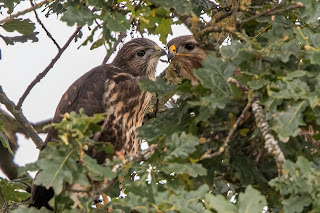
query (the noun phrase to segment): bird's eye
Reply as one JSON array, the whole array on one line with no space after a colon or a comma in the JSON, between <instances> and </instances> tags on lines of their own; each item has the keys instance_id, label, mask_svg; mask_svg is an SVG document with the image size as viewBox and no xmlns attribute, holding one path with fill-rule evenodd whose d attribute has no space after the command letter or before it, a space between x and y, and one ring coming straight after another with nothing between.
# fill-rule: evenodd
<instances>
[{"instance_id":1,"label":"bird's eye","mask_svg":"<svg viewBox=\"0 0 320 213\"><path fill-rule=\"evenodd\" d=\"M144 50L139 50L137 53L137 54L139 57L143 57L146 53L146 51Z\"/></svg>"},{"instance_id":2,"label":"bird's eye","mask_svg":"<svg viewBox=\"0 0 320 213\"><path fill-rule=\"evenodd\" d=\"M195 46L195 45L191 43L187 43L189 44L186 44L185 48L188 50L193 50Z\"/></svg>"}]
</instances>

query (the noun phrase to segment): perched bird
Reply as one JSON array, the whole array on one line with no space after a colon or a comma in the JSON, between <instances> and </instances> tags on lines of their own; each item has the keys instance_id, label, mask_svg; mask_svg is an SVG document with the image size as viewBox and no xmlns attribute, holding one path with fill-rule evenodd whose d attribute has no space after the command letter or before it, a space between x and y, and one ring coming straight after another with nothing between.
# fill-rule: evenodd
<instances>
[{"instance_id":1,"label":"perched bird","mask_svg":"<svg viewBox=\"0 0 320 213\"><path fill-rule=\"evenodd\" d=\"M201 62L206 56L205 51L199 46L197 42L192 35L188 35L175 38L169 41L167 45L168 53L168 61L172 63L160 74L160 78L164 79L167 84L180 84L183 78L191 80L192 85L196 85L199 84L199 80L193 75L193 68L202 68ZM167 109L164 105L169 99L170 101L171 96L167 96L159 98L157 96L153 96L147 109L147 112L145 118L147 120L154 118L158 112L164 111Z\"/></svg>"},{"instance_id":2,"label":"perched bird","mask_svg":"<svg viewBox=\"0 0 320 213\"><path fill-rule=\"evenodd\" d=\"M200 47L199 47L197 42L192 35L188 35L184 36L180 36L169 41L167 45L168 51L168 58L171 63L166 72L170 71L170 66L174 66L171 69L176 73L167 73L166 76L175 74L177 78L183 78L190 79L193 85L198 85L199 81L193 74L193 68L202 68L201 62L206 56L205 51Z\"/></svg>"},{"instance_id":3,"label":"perched bird","mask_svg":"<svg viewBox=\"0 0 320 213\"><path fill-rule=\"evenodd\" d=\"M128 155L137 153L139 150L140 142L136 136L135 129L142 125L144 115L146 107L151 98L151 94L140 90L138 83L139 79L146 78L154 80L155 76L156 67L161 56L166 55L166 51L162 49L154 42L148 39L142 38L137 38L126 43L118 52L115 58L111 64L105 64L94 68L85 74L73 83L63 95L57 107L53 120L54 123L61 121L61 114L74 111L78 112L80 108L83 108L85 113L90 116L96 113L106 113L101 132L95 135L94 139L98 141L107 141L113 144L115 151L122 151ZM48 202L53 196L53 190L40 186L34 186L32 192L32 198L31 205L40 208L43 206L50 208ZM88 154L102 164L108 155L103 151L96 151L93 149L89 149ZM58 139L57 132L51 129L48 133L45 143Z\"/></svg>"}]
</instances>

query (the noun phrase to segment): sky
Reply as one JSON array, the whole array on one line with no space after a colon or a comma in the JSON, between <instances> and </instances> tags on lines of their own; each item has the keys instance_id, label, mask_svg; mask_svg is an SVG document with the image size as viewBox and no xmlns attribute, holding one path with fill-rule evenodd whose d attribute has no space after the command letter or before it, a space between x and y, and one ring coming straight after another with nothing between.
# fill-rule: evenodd
<instances>
[{"instance_id":1,"label":"sky","mask_svg":"<svg viewBox=\"0 0 320 213\"><path fill-rule=\"evenodd\" d=\"M38 122L53 117L57 105L62 95L75 80L93 68L101 64L106 54L106 48L102 46L94 50L90 50L90 45L82 47L78 50L79 45L83 42L90 33L87 27L83 27L84 36L76 42L73 41L46 76L33 88L25 100L22 106L23 113L30 122ZM0 46L2 58L0 61L0 84L9 98L16 103L34 78L41 72L42 72L55 56L58 50L35 19L34 13L30 13L22 17L31 19L36 25L39 41L34 43L29 42L25 43L17 43L14 45L6 45L4 41L0 39ZM69 27L56 16L52 15L46 18L40 9L38 12L39 17L60 46L63 46L70 36L75 31L76 27ZM26 139L24 135L18 135L18 139L19 147L15 156L15 162L21 166L36 161L39 153L34 144L30 139ZM167 41L182 35L191 35L190 31L184 26L173 25L172 30L173 34L168 36ZM144 37L148 38L156 42L162 48L166 45L159 42L159 36L150 36L144 33ZM158 74L167 67L166 63L159 62L157 69ZM15 9L15 12L22 10L31 6L26 2ZM6 32L0 27L0 34L6 36L11 36L14 34ZM3 12L0 19L6 18L6 12ZM115 55L113 53L108 63L112 62ZM123 40L128 42L132 38L128 36ZM39 136L44 140L46 136L44 133ZM5 177L1 170L0 171L0 177ZM5 106L0 104L0 109L5 109Z\"/></svg>"}]
</instances>

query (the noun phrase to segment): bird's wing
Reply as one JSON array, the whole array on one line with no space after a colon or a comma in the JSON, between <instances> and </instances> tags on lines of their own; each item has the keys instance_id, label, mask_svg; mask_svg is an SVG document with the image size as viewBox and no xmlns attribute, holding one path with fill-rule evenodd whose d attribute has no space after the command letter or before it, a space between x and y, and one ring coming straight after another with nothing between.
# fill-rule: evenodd
<instances>
[{"instance_id":1,"label":"bird's wing","mask_svg":"<svg viewBox=\"0 0 320 213\"><path fill-rule=\"evenodd\" d=\"M72 111L79 112L80 109L83 108L85 113L90 116L97 113L104 113L105 111L104 107L103 96L108 85L113 81L116 83L133 78L130 74L123 73L121 69L111 65L102 65L94 68L82 76L73 83L63 95L58 105L53 119L53 123L57 123L61 121L63 114L68 113ZM47 137L45 141L47 142L57 138L57 133L53 128L48 131Z\"/></svg>"}]
</instances>

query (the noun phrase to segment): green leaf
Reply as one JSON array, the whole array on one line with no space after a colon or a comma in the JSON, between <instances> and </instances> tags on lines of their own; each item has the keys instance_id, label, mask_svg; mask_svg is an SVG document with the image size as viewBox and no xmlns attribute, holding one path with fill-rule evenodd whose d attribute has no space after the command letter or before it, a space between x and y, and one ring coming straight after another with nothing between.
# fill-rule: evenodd
<instances>
[{"instance_id":1,"label":"green leaf","mask_svg":"<svg viewBox=\"0 0 320 213\"><path fill-rule=\"evenodd\" d=\"M232 45L226 45L221 47L221 54L225 60L226 61L230 63L232 63L236 66L237 66L243 62L248 60L253 51L254 54L254 51L250 48L249 50L249 43L243 43L236 41L235 41L230 44Z\"/></svg>"},{"instance_id":2,"label":"green leaf","mask_svg":"<svg viewBox=\"0 0 320 213\"><path fill-rule=\"evenodd\" d=\"M196 101L189 101L188 103L192 106L201 106L209 108L212 113L213 113L218 109L224 109L229 102L231 101L229 97L216 97L216 95L212 94L210 96L200 97L200 100Z\"/></svg>"},{"instance_id":3,"label":"green leaf","mask_svg":"<svg viewBox=\"0 0 320 213\"><path fill-rule=\"evenodd\" d=\"M305 125L304 121L302 119L302 114L305 109L307 105L307 101L299 101L292 104L288 105L286 109L283 111L276 113L274 118L275 122L275 125L271 128L278 133L279 137L283 139L287 138L291 136L295 136L298 134L300 125Z\"/></svg>"},{"instance_id":4,"label":"green leaf","mask_svg":"<svg viewBox=\"0 0 320 213\"><path fill-rule=\"evenodd\" d=\"M0 0L0 2L4 4L4 6L8 8L9 10L8 9L8 14L12 13L16 5L18 5L21 1L25 1L23 0Z\"/></svg>"},{"instance_id":5,"label":"green leaf","mask_svg":"<svg viewBox=\"0 0 320 213\"><path fill-rule=\"evenodd\" d=\"M106 19L106 27L110 29L112 31L119 32L124 31L130 28L130 24L129 20L126 19L126 16L118 13L117 13L113 16L108 16Z\"/></svg>"},{"instance_id":6,"label":"green leaf","mask_svg":"<svg viewBox=\"0 0 320 213\"><path fill-rule=\"evenodd\" d=\"M0 178L0 187L1 197L2 195L4 199L10 201L21 202L28 198L31 195L25 191L27 187L26 185L18 182L9 181L2 178Z\"/></svg>"},{"instance_id":7,"label":"green leaf","mask_svg":"<svg viewBox=\"0 0 320 213\"><path fill-rule=\"evenodd\" d=\"M307 98L305 97L310 94L310 89L306 81L298 78L285 77L280 81L276 81L270 84L270 87L276 88L276 91L273 91L269 90L269 95L275 98L280 99L294 99L294 100Z\"/></svg>"},{"instance_id":8,"label":"green leaf","mask_svg":"<svg viewBox=\"0 0 320 213\"><path fill-rule=\"evenodd\" d=\"M25 35L9 37L4 36L2 37L3 39L6 43L6 44L13 45L17 42L26 43L24 42L30 41L34 42L38 42L39 39L37 37L38 32L34 32L29 35Z\"/></svg>"},{"instance_id":9,"label":"green leaf","mask_svg":"<svg viewBox=\"0 0 320 213\"><path fill-rule=\"evenodd\" d=\"M294 163L289 160L286 161L283 166L283 175L275 178L270 181L269 184L279 190L281 195L283 195L285 199L281 202L284 206L284 212L305 212L305 209L309 211L312 203L312 210L314 210L310 212L315 212L319 211L319 201L317 197L319 192L320 186L318 181L320 177L320 173L318 169L317 170L318 165L316 165L312 162L308 161L305 157L299 156L297 161L298 162Z\"/></svg>"},{"instance_id":10,"label":"green leaf","mask_svg":"<svg viewBox=\"0 0 320 213\"><path fill-rule=\"evenodd\" d=\"M200 69L194 70L194 73L198 78L201 82L203 86L209 89L211 89L212 93L215 97L229 97L231 94L231 90L230 86L227 82L227 78L233 76L234 71L236 67L233 65L229 63L224 63L221 59L216 57L212 55L208 55L204 61L203 60L203 65L204 67Z\"/></svg>"},{"instance_id":11,"label":"green leaf","mask_svg":"<svg viewBox=\"0 0 320 213\"><path fill-rule=\"evenodd\" d=\"M318 21L318 17L320 16L320 5L318 1L310 0L299 0L299 2L303 3L303 6L302 11L300 15L303 19L304 18L307 23L315 23L315 25Z\"/></svg>"},{"instance_id":12,"label":"green leaf","mask_svg":"<svg viewBox=\"0 0 320 213\"><path fill-rule=\"evenodd\" d=\"M320 65L320 53L315 51L312 51L310 58L312 64L316 64Z\"/></svg>"},{"instance_id":13,"label":"green leaf","mask_svg":"<svg viewBox=\"0 0 320 213\"><path fill-rule=\"evenodd\" d=\"M70 162L70 156L74 150L69 150L65 152L57 151L53 147L47 146L45 150L40 154L44 154L45 151L47 155L47 158L43 158L37 161L36 164L43 171L40 171L35 179L34 184L39 185L44 185L47 189L51 187L53 188L56 195L60 194L63 188L65 182L72 183L73 177L72 172L67 165L68 162Z\"/></svg>"},{"instance_id":14,"label":"green leaf","mask_svg":"<svg viewBox=\"0 0 320 213\"><path fill-rule=\"evenodd\" d=\"M153 81L149 79L143 78L138 83L141 89L144 90L151 92L154 92L162 96L169 95L167 94L171 94L175 91L176 87L177 86L171 85L167 85L161 78L157 78L156 81Z\"/></svg>"},{"instance_id":15,"label":"green leaf","mask_svg":"<svg viewBox=\"0 0 320 213\"><path fill-rule=\"evenodd\" d=\"M3 147L7 148L11 155L15 155L14 154L11 148L10 149L10 144L6 136L3 132L0 132L0 140L2 143Z\"/></svg>"},{"instance_id":16,"label":"green leaf","mask_svg":"<svg viewBox=\"0 0 320 213\"><path fill-rule=\"evenodd\" d=\"M168 152L170 152L170 154L164 158L166 159L164 160L171 161L178 158L181 159L185 159L189 157L189 154L191 154L196 150L195 145L196 147L199 143L198 142L198 138L192 135L188 134L188 136L184 131L179 138L178 134L173 134L172 137L172 141L169 145Z\"/></svg>"},{"instance_id":17,"label":"green leaf","mask_svg":"<svg viewBox=\"0 0 320 213\"><path fill-rule=\"evenodd\" d=\"M173 22L173 20L171 19L162 18L161 21L157 27L155 31L155 34L159 34L160 36L160 41L164 44L168 43L167 42L167 36L168 34L172 34L172 31L171 26Z\"/></svg>"},{"instance_id":18,"label":"green leaf","mask_svg":"<svg viewBox=\"0 0 320 213\"><path fill-rule=\"evenodd\" d=\"M239 198L239 212L253 213L262 212L264 207L267 206L267 202L265 196L261 195L261 192L255 189L250 185L248 185L244 193L240 193Z\"/></svg>"},{"instance_id":19,"label":"green leaf","mask_svg":"<svg viewBox=\"0 0 320 213\"><path fill-rule=\"evenodd\" d=\"M190 1L180 0L171 1L163 0L151 0L151 2L156 3L154 4L160 5L165 8L168 9L174 8L181 13L185 14L189 14L191 9Z\"/></svg>"},{"instance_id":20,"label":"green leaf","mask_svg":"<svg viewBox=\"0 0 320 213\"><path fill-rule=\"evenodd\" d=\"M236 213L238 212L236 206L229 201L226 200L222 195L218 195L206 194L205 199L206 208L210 209L214 209L218 212L216 213Z\"/></svg>"},{"instance_id":21,"label":"green leaf","mask_svg":"<svg viewBox=\"0 0 320 213\"><path fill-rule=\"evenodd\" d=\"M179 174L188 174L193 177L202 176L206 175L207 174L207 170L200 164L182 163L171 163L161 169L168 174L174 173Z\"/></svg>"},{"instance_id":22,"label":"green leaf","mask_svg":"<svg viewBox=\"0 0 320 213\"><path fill-rule=\"evenodd\" d=\"M290 198L283 201L282 202L283 206L284 204L284 212L287 213L298 213L302 212L304 208L312 203L312 199L310 197L304 196L294 195L296 196L290 197Z\"/></svg>"},{"instance_id":23,"label":"green leaf","mask_svg":"<svg viewBox=\"0 0 320 213\"><path fill-rule=\"evenodd\" d=\"M101 38L99 39L92 44L90 48L90 50L96 49L97 48L101 46L105 43L105 39L103 38Z\"/></svg>"},{"instance_id":24,"label":"green leaf","mask_svg":"<svg viewBox=\"0 0 320 213\"><path fill-rule=\"evenodd\" d=\"M250 81L247 83L250 88L254 90L257 90L268 84L271 81L264 79L256 79L258 80L254 80Z\"/></svg>"},{"instance_id":25,"label":"green leaf","mask_svg":"<svg viewBox=\"0 0 320 213\"><path fill-rule=\"evenodd\" d=\"M112 179L116 177L116 174L112 172L112 169L108 167L104 167L104 166L98 164L96 160L87 155L85 155L83 159L84 163L84 165L88 170L91 177L98 181L102 181L105 179L103 178L108 178L108 180Z\"/></svg>"},{"instance_id":26,"label":"green leaf","mask_svg":"<svg viewBox=\"0 0 320 213\"><path fill-rule=\"evenodd\" d=\"M35 30L35 26L33 22L32 23L30 19L23 19L19 18L21 19L13 19L9 21L4 23L2 26L6 31L11 32L16 31L24 35L30 35Z\"/></svg>"},{"instance_id":27,"label":"green leaf","mask_svg":"<svg viewBox=\"0 0 320 213\"><path fill-rule=\"evenodd\" d=\"M13 213L50 213L53 212L45 208L41 208L40 210L35 208L36 207L32 207L22 206L23 205L19 206L19 208L12 211L10 212Z\"/></svg>"},{"instance_id":28,"label":"green leaf","mask_svg":"<svg viewBox=\"0 0 320 213\"><path fill-rule=\"evenodd\" d=\"M280 42L278 40L274 40L274 41L274 43L270 43L269 46L271 48L266 48L266 50L264 53L266 57L270 57L273 58L278 59L285 63L289 62L290 56L293 56L291 55L298 57L299 55L300 48L299 43L297 39L290 39L292 40L287 40ZM284 34L286 34L285 31ZM272 41L273 41L273 40L269 39Z\"/></svg>"},{"instance_id":29,"label":"green leaf","mask_svg":"<svg viewBox=\"0 0 320 213\"><path fill-rule=\"evenodd\" d=\"M63 15L61 18L61 20L67 23L67 25L72 26L76 24L76 22L78 26L83 26L87 24L90 25L92 25L94 17L94 16L91 11L87 8L82 8L76 9L75 7L69 6L68 8L67 6L67 11L63 13Z\"/></svg>"}]
</instances>

